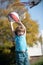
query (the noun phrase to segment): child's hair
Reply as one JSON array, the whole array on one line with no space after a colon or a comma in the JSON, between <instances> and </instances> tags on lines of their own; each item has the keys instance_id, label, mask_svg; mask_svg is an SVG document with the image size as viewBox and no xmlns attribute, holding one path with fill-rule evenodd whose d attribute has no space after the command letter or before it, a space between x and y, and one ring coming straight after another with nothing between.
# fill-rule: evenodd
<instances>
[{"instance_id":1,"label":"child's hair","mask_svg":"<svg viewBox=\"0 0 43 65\"><path fill-rule=\"evenodd\" d=\"M25 29L21 26L18 26L15 30L15 35L18 35L18 32L22 32L25 33Z\"/></svg>"}]
</instances>

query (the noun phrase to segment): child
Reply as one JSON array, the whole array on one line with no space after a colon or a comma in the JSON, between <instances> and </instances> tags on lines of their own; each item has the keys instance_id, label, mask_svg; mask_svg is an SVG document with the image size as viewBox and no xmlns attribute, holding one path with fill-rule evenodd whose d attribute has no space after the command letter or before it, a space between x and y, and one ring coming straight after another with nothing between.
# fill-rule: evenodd
<instances>
[{"instance_id":1,"label":"child","mask_svg":"<svg viewBox=\"0 0 43 65\"><path fill-rule=\"evenodd\" d=\"M15 22L19 25L18 26L14 31L12 19L11 21L11 28L13 33L13 37L15 42L15 47L16 57L16 61L17 65L30 65L28 57L27 49L26 36L26 28L25 27L20 20L17 22Z\"/></svg>"}]
</instances>

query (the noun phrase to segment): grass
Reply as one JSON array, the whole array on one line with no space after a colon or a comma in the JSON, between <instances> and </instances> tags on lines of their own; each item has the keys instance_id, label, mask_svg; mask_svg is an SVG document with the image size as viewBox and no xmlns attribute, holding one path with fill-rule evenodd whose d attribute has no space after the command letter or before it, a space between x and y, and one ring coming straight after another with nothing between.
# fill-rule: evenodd
<instances>
[{"instance_id":1,"label":"grass","mask_svg":"<svg viewBox=\"0 0 43 65\"><path fill-rule=\"evenodd\" d=\"M43 65L43 56L41 57L36 57L36 59L32 59L31 61L31 65ZM32 61L33 61L33 62L32 63Z\"/></svg>"}]
</instances>

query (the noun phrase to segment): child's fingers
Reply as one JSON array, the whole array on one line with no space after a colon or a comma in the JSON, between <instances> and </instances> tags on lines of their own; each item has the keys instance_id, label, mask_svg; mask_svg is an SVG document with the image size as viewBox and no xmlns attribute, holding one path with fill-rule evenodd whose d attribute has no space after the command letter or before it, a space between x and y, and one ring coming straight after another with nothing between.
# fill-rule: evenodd
<instances>
[{"instance_id":1,"label":"child's fingers","mask_svg":"<svg viewBox=\"0 0 43 65\"><path fill-rule=\"evenodd\" d=\"M9 22L15 22L9 15L8 18Z\"/></svg>"}]
</instances>

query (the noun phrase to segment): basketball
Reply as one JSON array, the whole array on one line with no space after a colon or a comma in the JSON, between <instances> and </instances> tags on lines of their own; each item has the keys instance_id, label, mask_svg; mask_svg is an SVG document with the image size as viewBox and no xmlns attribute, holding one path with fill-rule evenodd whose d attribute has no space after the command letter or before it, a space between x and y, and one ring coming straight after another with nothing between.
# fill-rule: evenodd
<instances>
[{"instance_id":1,"label":"basketball","mask_svg":"<svg viewBox=\"0 0 43 65\"><path fill-rule=\"evenodd\" d=\"M11 12L9 15L12 20L16 22L20 21L19 20L19 16L18 13L14 12Z\"/></svg>"}]
</instances>

